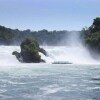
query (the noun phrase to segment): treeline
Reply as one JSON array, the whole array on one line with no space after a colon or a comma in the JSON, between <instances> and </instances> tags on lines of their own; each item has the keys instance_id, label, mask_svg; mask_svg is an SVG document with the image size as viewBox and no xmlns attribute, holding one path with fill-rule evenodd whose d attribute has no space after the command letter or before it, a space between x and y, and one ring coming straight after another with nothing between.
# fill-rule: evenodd
<instances>
[{"instance_id":1,"label":"treeline","mask_svg":"<svg viewBox=\"0 0 100 100\"><path fill-rule=\"evenodd\" d=\"M0 26L0 44L3 45L20 45L21 42L27 37L35 38L39 43L43 45L47 44L48 45L58 45L62 40L66 35L67 37L66 33L67 34L70 32L63 30L65 31L55 31L57 30L53 31L48 31L44 29L39 31L32 31L28 29L23 31L21 31L17 29L13 29L7 28L3 26Z\"/></svg>"},{"instance_id":2,"label":"treeline","mask_svg":"<svg viewBox=\"0 0 100 100\"><path fill-rule=\"evenodd\" d=\"M84 35L84 39L87 46L88 45L89 48L93 51L99 52L100 54L100 18L98 17L94 19L92 25L88 28L84 28L82 31Z\"/></svg>"},{"instance_id":3,"label":"treeline","mask_svg":"<svg viewBox=\"0 0 100 100\"><path fill-rule=\"evenodd\" d=\"M59 31L53 30L55 31L49 31L44 29L39 31L32 31L28 29L23 31L17 29L13 29L7 28L3 26L0 26L0 45L20 45L23 40L28 37L35 38L40 44L41 45L64 45L64 43L67 44L64 42L68 41L65 39L69 39L67 37L70 33L75 32L77 32L75 31L70 31L62 30L64 31ZM76 31L81 33L82 33L81 36L82 37L83 35L83 40L84 40L86 45L92 49L92 50L100 52L100 18L98 17L96 18L95 18L92 24L89 28L83 28L83 30L82 31Z\"/></svg>"}]
</instances>

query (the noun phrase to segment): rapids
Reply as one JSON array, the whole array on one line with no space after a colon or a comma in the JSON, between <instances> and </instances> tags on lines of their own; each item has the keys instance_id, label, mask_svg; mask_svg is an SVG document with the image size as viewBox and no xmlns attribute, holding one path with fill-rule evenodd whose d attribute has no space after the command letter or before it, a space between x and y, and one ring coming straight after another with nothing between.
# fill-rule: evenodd
<instances>
[{"instance_id":1,"label":"rapids","mask_svg":"<svg viewBox=\"0 0 100 100\"><path fill-rule=\"evenodd\" d=\"M72 32L68 34L67 33L67 37L66 35L65 38L61 41L66 41L64 45L66 46L42 46L47 52L49 56L47 57L46 57L42 54L40 53L42 60L43 58L46 62L47 63L52 63L56 61L63 61L70 62L74 64L97 64L100 62L98 61L97 61L93 58L92 57L89 52L87 48L86 50L86 47L83 45L81 37L80 38L81 34L78 32ZM11 65L20 64L17 60L15 56L13 55L12 54L13 51L17 51L20 52L20 47L18 46L0 46L0 65L8 65L6 66Z\"/></svg>"}]
</instances>

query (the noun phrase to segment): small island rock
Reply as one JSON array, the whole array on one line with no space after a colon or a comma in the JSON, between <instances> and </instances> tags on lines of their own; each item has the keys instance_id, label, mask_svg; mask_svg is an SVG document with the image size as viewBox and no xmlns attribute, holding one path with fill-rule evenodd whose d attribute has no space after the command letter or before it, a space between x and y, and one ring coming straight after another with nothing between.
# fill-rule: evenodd
<instances>
[{"instance_id":1,"label":"small island rock","mask_svg":"<svg viewBox=\"0 0 100 100\"><path fill-rule=\"evenodd\" d=\"M12 54L16 56L16 57L20 62L24 61L22 62L31 63L36 63L45 62L42 58L41 60L41 55L40 57L39 52L43 53L46 57L47 53L43 48L40 48L38 42L34 39L28 38L26 39L22 42L20 46L21 50L21 52L19 53L16 51L15 50Z\"/></svg>"}]
</instances>

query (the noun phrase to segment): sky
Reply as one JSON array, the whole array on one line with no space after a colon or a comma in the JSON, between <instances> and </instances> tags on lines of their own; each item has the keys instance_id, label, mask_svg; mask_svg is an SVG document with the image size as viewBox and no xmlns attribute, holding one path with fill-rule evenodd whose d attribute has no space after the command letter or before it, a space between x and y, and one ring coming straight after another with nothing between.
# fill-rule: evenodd
<instances>
[{"instance_id":1,"label":"sky","mask_svg":"<svg viewBox=\"0 0 100 100\"><path fill-rule=\"evenodd\" d=\"M0 25L15 29L25 30L26 29L30 29L34 31L45 29L50 30L80 30L84 27L86 26L89 27L92 23L94 18L99 17L100 17L100 0L0 0Z\"/></svg>"}]
</instances>

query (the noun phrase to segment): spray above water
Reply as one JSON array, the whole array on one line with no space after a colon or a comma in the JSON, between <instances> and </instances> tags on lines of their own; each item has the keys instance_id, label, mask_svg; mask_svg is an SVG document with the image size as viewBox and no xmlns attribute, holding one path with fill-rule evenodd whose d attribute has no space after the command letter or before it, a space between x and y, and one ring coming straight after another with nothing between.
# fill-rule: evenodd
<instances>
[{"instance_id":1,"label":"spray above water","mask_svg":"<svg viewBox=\"0 0 100 100\"><path fill-rule=\"evenodd\" d=\"M12 55L12 52L15 51L20 51L20 48L17 46L0 46L0 64L1 66L6 65L11 65L20 64L18 60L17 60L15 56Z\"/></svg>"},{"instance_id":2,"label":"spray above water","mask_svg":"<svg viewBox=\"0 0 100 100\"><path fill-rule=\"evenodd\" d=\"M74 64L96 64L99 62L92 58L92 57L88 50L89 49L85 49L87 48L83 45L82 40L80 37L81 37L81 33L79 32L71 32L62 40L67 42L64 44L66 46L61 46L55 47L55 46L47 48L46 49L48 52L50 56L51 57L48 59L46 58L45 60L48 62L50 62L50 58L51 58L51 61L63 61L70 62Z\"/></svg>"},{"instance_id":3,"label":"spray above water","mask_svg":"<svg viewBox=\"0 0 100 100\"><path fill-rule=\"evenodd\" d=\"M67 45L73 47L71 46L75 47L82 46L82 41L80 37L81 36L80 32L70 32L67 37L66 39L67 41Z\"/></svg>"},{"instance_id":4,"label":"spray above water","mask_svg":"<svg viewBox=\"0 0 100 100\"><path fill-rule=\"evenodd\" d=\"M92 57L89 52L84 46L80 37L81 34L78 32L70 32L69 34L65 34L68 35L62 40L65 41L66 41L64 45L66 46L44 46L43 48L48 52L49 56L50 57L45 57L44 55L40 53L40 54L42 58L43 59L48 63L52 63L56 61L63 61L70 62L74 64L99 64L97 63L99 62L92 58ZM12 65L21 64L16 58L16 57L12 55L13 50L14 51L16 51L20 52L20 47L18 46L0 46L0 65Z\"/></svg>"}]
</instances>

